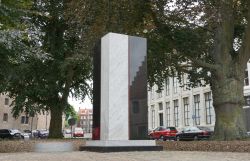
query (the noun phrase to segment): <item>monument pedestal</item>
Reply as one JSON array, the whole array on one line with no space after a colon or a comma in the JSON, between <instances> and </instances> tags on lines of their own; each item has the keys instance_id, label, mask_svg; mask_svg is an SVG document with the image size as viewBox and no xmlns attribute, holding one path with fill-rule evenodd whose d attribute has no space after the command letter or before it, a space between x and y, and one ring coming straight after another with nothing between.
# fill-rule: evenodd
<instances>
[{"instance_id":1,"label":"monument pedestal","mask_svg":"<svg viewBox=\"0 0 250 161\"><path fill-rule=\"evenodd\" d=\"M80 146L80 151L84 151L101 152L115 152L134 151L162 151L164 147L160 146L156 146L156 142L153 140L104 140L97 140L95 141L86 141L86 146Z\"/></svg>"}]
</instances>

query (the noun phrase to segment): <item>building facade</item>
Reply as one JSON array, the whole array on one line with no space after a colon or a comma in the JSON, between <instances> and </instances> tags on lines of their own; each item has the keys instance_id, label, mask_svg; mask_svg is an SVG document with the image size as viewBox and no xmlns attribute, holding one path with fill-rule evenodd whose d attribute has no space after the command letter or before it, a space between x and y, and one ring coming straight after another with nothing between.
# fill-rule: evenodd
<instances>
[{"instance_id":1,"label":"building facade","mask_svg":"<svg viewBox=\"0 0 250 161\"><path fill-rule=\"evenodd\" d=\"M77 127L81 127L85 133L92 133L93 117L93 110L91 109L80 109L80 107L78 112L79 120L77 124Z\"/></svg>"},{"instance_id":2,"label":"building facade","mask_svg":"<svg viewBox=\"0 0 250 161\"><path fill-rule=\"evenodd\" d=\"M12 117L12 112L11 114L12 109L11 107L12 99L7 96L3 94L0 94L0 129L7 129L5 128L12 129L18 129L22 131L25 130L44 129L49 129L50 119L50 113L48 112L43 113L36 115L33 117L28 116L24 113L21 113L19 117L17 118Z\"/></svg>"},{"instance_id":3,"label":"building facade","mask_svg":"<svg viewBox=\"0 0 250 161\"><path fill-rule=\"evenodd\" d=\"M158 92L158 88L155 84L148 93L148 128L153 129L159 126L174 126L179 130L185 127L190 126L204 126L208 127L213 128L215 124L215 114L213 106L212 93L210 86L200 87L188 89L185 85L180 85L177 77L170 77L165 80L164 85L162 91ZM247 67L245 74L245 79L244 94L247 106L243 107L249 117L246 117L247 121L247 130L250 131L250 88L249 84L250 66L248 62ZM183 84L188 81L186 76L184 74Z\"/></svg>"}]
</instances>

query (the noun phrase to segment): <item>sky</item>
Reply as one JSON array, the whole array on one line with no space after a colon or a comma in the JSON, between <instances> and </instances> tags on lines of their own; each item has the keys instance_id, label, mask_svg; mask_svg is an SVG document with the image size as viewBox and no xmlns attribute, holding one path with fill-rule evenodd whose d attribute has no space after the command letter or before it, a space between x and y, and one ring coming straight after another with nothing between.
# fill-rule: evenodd
<instances>
[{"instance_id":1,"label":"sky","mask_svg":"<svg viewBox=\"0 0 250 161\"><path fill-rule=\"evenodd\" d=\"M83 102L79 100L74 99L76 98L69 97L68 100L69 104L71 104L74 108L77 113L79 109L79 107L82 109L86 108L88 109L92 109L92 105L91 101L87 96L84 101L85 102Z\"/></svg>"}]
</instances>

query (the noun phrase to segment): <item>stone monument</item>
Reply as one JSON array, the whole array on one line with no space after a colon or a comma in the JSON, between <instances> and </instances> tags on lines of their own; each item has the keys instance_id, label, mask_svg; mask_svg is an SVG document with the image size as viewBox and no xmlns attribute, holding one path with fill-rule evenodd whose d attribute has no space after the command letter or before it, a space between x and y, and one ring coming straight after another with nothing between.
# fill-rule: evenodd
<instances>
[{"instance_id":1,"label":"stone monument","mask_svg":"<svg viewBox=\"0 0 250 161\"><path fill-rule=\"evenodd\" d=\"M156 146L155 140L147 140L148 127L147 90L147 64L146 53L147 47L145 38L131 36L113 33L107 33L97 45L95 49L94 62L94 78L93 101L93 130L92 141L87 141L85 146L81 146L79 150L99 151L103 152L120 151L162 150L162 146Z\"/></svg>"}]
</instances>

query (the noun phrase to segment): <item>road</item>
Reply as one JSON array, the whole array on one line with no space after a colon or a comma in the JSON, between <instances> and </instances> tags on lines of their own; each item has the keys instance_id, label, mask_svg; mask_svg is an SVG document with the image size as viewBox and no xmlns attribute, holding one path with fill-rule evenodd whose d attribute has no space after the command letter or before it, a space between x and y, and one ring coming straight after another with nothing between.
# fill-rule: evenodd
<instances>
[{"instance_id":1,"label":"road","mask_svg":"<svg viewBox=\"0 0 250 161\"><path fill-rule=\"evenodd\" d=\"M129 152L107 153L83 152L70 152L36 153L33 152L29 153L0 153L0 161L45 161L43 160L50 161L54 161L58 160L63 161L80 161L78 160L85 161L250 161L250 153L243 153L221 152L198 152L176 151L172 151L150 152Z\"/></svg>"}]
</instances>

